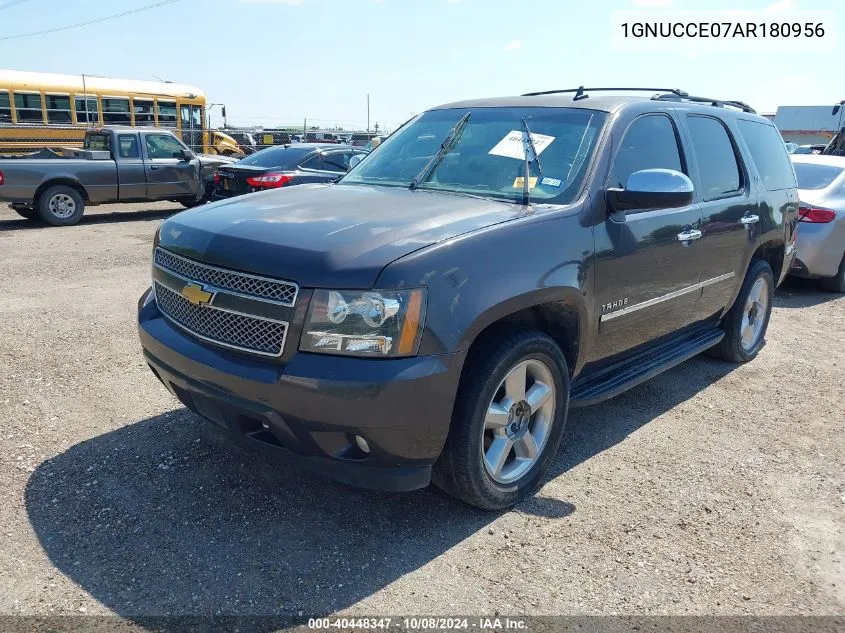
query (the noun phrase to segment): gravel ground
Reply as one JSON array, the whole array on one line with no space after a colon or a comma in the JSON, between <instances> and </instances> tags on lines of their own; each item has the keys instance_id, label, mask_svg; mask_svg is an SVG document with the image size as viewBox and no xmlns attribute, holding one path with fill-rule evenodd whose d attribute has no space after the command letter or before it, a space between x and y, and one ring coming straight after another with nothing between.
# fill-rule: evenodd
<instances>
[{"instance_id":1,"label":"gravel ground","mask_svg":"<svg viewBox=\"0 0 845 633\"><path fill-rule=\"evenodd\" d=\"M845 359L845 299L819 292L813 284L790 282L778 293L766 346L756 361L742 367L696 358L610 402L571 414L565 441L552 472L538 496L503 514L488 514L469 509L431 489L401 496L361 491L292 471L224 444L164 390L142 362L134 325L135 302L148 283L151 241L156 226L175 209L167 204L97 208L77 227L56 229L29 223L3 207L0 214L0 614L275 614L364 613L419 614L796 614L845 615Z\"/></svg>"}]
</instances>

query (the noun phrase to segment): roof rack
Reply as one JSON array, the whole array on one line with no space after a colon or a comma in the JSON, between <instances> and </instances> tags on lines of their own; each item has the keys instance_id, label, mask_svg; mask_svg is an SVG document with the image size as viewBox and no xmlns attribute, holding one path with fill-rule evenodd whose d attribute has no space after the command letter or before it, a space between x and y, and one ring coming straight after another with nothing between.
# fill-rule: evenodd
<instances>
[{"instance_id":1,"label":"roof rack","mask_svg":"<svg viewBox=\"0 0 845 633\"><path fill-rule=\"evenodd\" d=\"M588 88L581 86L574 89L566 89L535 92L523 94L522 96L540 96L553 94L572 93L576 93L572 100L579 100L589 98L588 92L612 91L645 92L651 92L670 93L680 97L688 96L686 92L679 89L665 88L645 88L629 87L607 88Z\"/></svg>"},{"instance_id":2,"label":"roof rack","mask_svg":"<svg viewBox=\"0 0 845 633\"><path fill-rule=\"evenodd\" d=\"M686 101L696 103L709 104L715 107L731 107L742 110L743 112L756 114L756 111L749 105L743 102L736 100L723 100L704 97L700 97L688 95L680 96L673 92L667 92L669 93L659 94L652 97L653 100L670 101Z\"/></svg>"},{"instance_id":3,"label":"roof rack","mask_svg":"<svg viewBox=\"0 0 845 633\"><path fill-rule=\"evenodd\" d=\"M733 107L748 113L757 113L754 109L746 103L735 100L723 100L689 95L686 91L678 89L621 87L617 88L587 88L583 86L573 89L565 89L526 93L521 96L540 96L556 94L574 93L573 101L589 98L588 92L649 92L660 93L653 96L652 100L677 101L684 101L696 103L707 103L715 107Z\"/></svg>"}]
</instances>

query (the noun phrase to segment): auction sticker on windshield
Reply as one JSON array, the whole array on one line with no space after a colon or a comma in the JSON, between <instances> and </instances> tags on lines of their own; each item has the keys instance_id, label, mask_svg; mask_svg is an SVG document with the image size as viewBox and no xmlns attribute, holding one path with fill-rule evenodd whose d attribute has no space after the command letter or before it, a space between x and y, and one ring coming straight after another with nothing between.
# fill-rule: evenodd
<instances>
[{"instance_id":1,"label":"auction sticker on windshield","mask_svg":"<svg viewBox=\"0 0 845 633\"><path fill-rule=\"evenodd\" d=\"M525 160L525 151L523 147L523 132L518 130L512 130L495 146L487 154L513 158L521 160ZM538 157L555 139L555 137L540 134L532 133L531 138L534 144Z\"/></svg>"}]
</instances>

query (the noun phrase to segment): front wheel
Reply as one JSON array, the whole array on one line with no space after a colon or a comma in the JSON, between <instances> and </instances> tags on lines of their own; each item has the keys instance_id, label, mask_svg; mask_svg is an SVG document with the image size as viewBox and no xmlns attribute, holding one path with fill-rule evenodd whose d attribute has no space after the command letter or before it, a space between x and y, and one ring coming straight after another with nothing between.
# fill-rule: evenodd
<instances>
[{"instance_id":1,"label":"front wheel","mask_svg":"<svg viewBox=\"0 0 845 633\"><path fill-rule=\"evenodd\" d=\"M47 223L54 226L67 226L76 224L81 218L84 212L84 201L78 190L66 185L56 185L45 190L39 197L37 205L38 215Z\"/></svg>"},{"instance_id":2,"label":"front wheel","mask_svg":"<svg viewBox=\"0 0 845 633\"><path fill-rule=\"evenodd\" d=\"M470 505L489 510L502 509L513 505L534 491L549 468L561 442L569 402L569 381L566 361L558 345L549 336L537 331L507 330L482 343L469 360L459 389L450 430L443 453L434 467L432 481L447 493Z\"/></svg>"},{"instance_id":3,"label":"front wheel","mask_svg":"<svg viewBox=\"0 0 845 633\"><path fill-rule=\"evenodd\" d=\"M774 278L771 268L767 262L760 260L754 260L749 268L742 286L733 306L723 320L725 336L721 342L708 351L709 355L740 364L754 359L765 343L765 335L771 314L774 292Z\"/></svg>"}]
</instances>

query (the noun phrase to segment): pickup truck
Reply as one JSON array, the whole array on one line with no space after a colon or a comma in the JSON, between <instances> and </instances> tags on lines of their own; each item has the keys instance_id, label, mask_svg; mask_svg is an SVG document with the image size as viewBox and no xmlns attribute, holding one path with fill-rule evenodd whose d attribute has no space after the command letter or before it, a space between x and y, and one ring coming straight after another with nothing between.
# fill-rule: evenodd
<instances>
[{"instance_id":1,"label":"pickup truck","mask_svg":"<svg viewBox=\"0 0 845 633\"><path fill-rule=\"evenodd\" d=\"M31 219L39 217L48 224L59 226L74 225L81 219L86 206L108 203L171 200L190 208L206 201L211 188L206 186L217 166L236 160L220 156L196 155L169 131L155 128L147 129L108 127L87 132L82 149L66 148L59 154L45 151L30 157L0 159L0 201L7 201L19 215Z\"/></svg>"}]
</instances>

